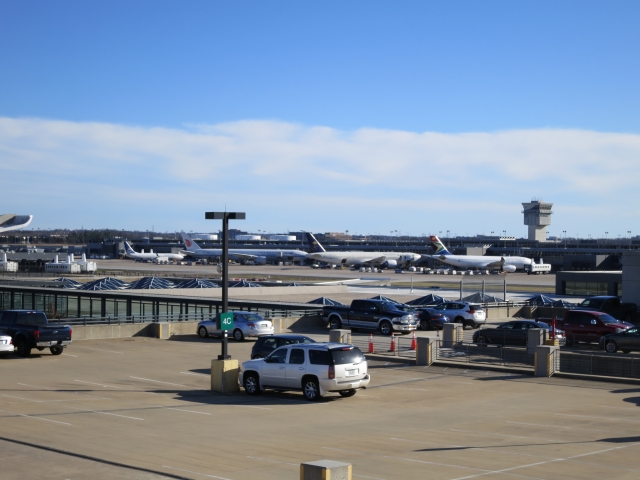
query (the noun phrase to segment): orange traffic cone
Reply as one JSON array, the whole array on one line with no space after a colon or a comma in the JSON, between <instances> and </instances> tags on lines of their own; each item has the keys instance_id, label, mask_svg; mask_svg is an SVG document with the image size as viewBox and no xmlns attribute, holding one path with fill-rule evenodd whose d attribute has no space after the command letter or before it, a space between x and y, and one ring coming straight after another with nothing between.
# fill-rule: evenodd
<instances>
[{"instance_id":1,"label":"orange traffic cone","mask_svg":"<svg viewBox=\"0 0 640 480\"><path fill-rule=\"evenodd\" d=\"M375 353L373 340L373 336L374 335L370 334L369 344L368 353Z\"/></svg>"},{"instance_id":2,"label":"orange traffic cone","mask_svg":"<svg viewBox=\"0 0 640 480\"><path fill-rule=\"evenodd\" d=\"M389 352L395 352L396 350L396 346L395 337L393 333L392 332L391 339L391 340Z\"/></svg>"},{"instance_id":3,"label":"orange traffic cone","mask_svg":"<svg viewBox=\"0 0 640 480\"><path fill-rule=\"evenodd\" d=\"M410 345L410 350L416 350L417 346L416 335L414 330L412 337L411 346Z\"/></svg>"}]
</instances>

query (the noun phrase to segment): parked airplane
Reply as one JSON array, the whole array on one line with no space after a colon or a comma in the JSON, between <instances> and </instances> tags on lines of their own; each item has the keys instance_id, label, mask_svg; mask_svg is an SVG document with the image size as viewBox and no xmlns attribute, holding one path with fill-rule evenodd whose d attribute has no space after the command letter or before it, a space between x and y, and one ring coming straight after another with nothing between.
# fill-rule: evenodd
<instances>
[{"instance_id":1,"label":"parked airplane","mask_svg":"<svg viewBox=\"0 0 640 480\"><path fill-rule=\"evenodd\" d=\"M179 261L184 259L184 255L180 254L170 253L154 253L152 249L149 253L144 253L144 250L140 253L134 251L130 245L125 240L124 244L125 248L125 255L129 258L137 260L153 260L159 257L165 258L168 260L179 260Z\"/></svg>"},{"instance_id":2,"label":"parked airplane","mask_svg":"<svg viewBox=\"0 0 640 480\"><path fill-rule=\"evenodd\" d=\"M408 252L372 252L350 251L326 251L324 247L319 243L311 233L305 232L311 251L306 257L313 260L334 264L340 264L348 266L357 265L380 266L386 268L394 268L398 266L406 266L420 259L421 255Z\"/></svg>"},{"instance_id":3,"label":"parked airplane","mask_svg":"<svg viewBox=\"0 0 640 480\"><path fill-rule=\"evenodd\" d=\"M519 269L524 269L525 265L531 265L534 260L524 257L481 256L463 255L457 255L451 254L437 236L430 236L431 242L436 250L434 255L422 255L425 257L436 259L448 264L458 267L472 269L488 269L499 270L505 272L512 273Z\"/></svg>"},{"instance_id":4,"label":"parked airplane","mask_svg":"<svg viewBox=\"0 0 640 480\"><path fill-rule=\"evenodd\" d=\"M229 249L229 258L243 262L248 261L252 261L258 264L265 264L269 261L291 261L296 260L300 261L305 260L307 255L304 251L293 249L294 250L264 249ZM212 257L222 257L222 249L203 249L185 233L183 231L182 236L186 249L183 253L197 257L203 258Z\"/></svg>"}]
</instances>

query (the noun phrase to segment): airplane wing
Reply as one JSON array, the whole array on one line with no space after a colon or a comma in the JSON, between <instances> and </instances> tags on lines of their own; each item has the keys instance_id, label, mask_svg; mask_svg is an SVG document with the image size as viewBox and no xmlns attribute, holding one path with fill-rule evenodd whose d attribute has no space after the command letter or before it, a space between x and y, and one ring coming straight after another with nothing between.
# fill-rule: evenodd
<instances>
[{"instance_id":1,"label":"airplane wing","mask_svg":"<svg viewBox=\"0 0 640 480\"><path fill-rule=\"evenodd\" d=\"M256 255L242 254L237 253L229 254L229 256L231 256L239 258L240 260L251 261L255 260L257 256Z\"/></svg>"},{"instance_id":2,"label":"airplane wing","mask_svg":"<svg viewBox=\"0 0 640 480\"><path fill-rule=\"evenodd\" d=\"M500 261L495 261L486 263L480 268L501 268L505 265L505 260L503 256Z\"/></svg>"},{"instance_id":3,"label":"airplane wing","mask_svg":"<svg viewBox=\"0 0 640 480\"><path fill-rule=\"evenodd\" d=\"M374 265L382 263L386 261L386 256L382 256L380 257L374 258L367 261L362 262L363 264L367 264Z\"/></svg>"}]
</instances>

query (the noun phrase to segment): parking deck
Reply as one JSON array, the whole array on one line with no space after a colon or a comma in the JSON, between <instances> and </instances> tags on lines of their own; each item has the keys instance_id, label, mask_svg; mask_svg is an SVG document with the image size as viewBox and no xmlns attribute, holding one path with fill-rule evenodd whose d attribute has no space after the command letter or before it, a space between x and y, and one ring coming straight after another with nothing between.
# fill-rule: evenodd
<instances>
[{"instance_id":1,"label":"parking deck","mask_svg":"<svg viewBox=\"0 0 640 480\"><path fill-rule=\"evenodd\" d=\"M544 479L579 478L638 478L640 471L636 458L640 452L640 387L555 378L543 379L529 376L451 367L418 367L383 361L370 361L372 385L351 399L332 394L316 404L304 401L301 394L268 392L258 397L214 394L209 391L209 363L219 352L219 341L187 335L165 341L146 338L76 341L62 356L54 357L46 352L24 360L16 356L0 360L0 466L3 478L80 479L149 478L299 479L299 463L326 458L352 463L355 479L418 479L525 478ZM247 359L253 342L229 343L233 358Z\"/></svg>"}]
</instances>

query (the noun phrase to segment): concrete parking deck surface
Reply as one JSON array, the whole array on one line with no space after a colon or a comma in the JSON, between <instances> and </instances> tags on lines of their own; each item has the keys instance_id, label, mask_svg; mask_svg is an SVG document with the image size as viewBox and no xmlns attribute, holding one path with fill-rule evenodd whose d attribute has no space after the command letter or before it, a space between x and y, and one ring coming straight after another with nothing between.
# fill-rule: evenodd
<instances>
[{"instance_id":1,"label":"concrete parking deck surface","mask_svg":"<svg viewBox=\"0 0 640 480\"><path fill-rule=\"evenodd\" d=\"M640 478L640 408L640 387L563 379L539 379L530 376L442 367L418 367L380 361L370 363L371 387L348 399L331 394L315 404L304 401L301 394L268 392L258 397L213 394L209 390L208 365L219 352L218 341L186 336L167 341L143 338L75 342L62 356L54 357L46 351L25 360L14 356L0 360L0 476L4 479L40 478L45 479L181 478L200 479L299 479L299 463L326 458L353 464L354 479L500 479L507 478L558 479ZM230 353L237 359L247 359L253 342L230 343Z\"/></svg>"}]
</instances>

